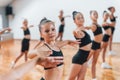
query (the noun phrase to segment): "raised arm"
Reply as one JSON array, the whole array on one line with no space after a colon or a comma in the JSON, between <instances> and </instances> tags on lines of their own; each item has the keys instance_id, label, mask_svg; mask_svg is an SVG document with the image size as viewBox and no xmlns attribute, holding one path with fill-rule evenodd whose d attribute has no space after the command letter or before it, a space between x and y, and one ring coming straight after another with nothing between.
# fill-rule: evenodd
<instances>
[{"instance_id":1,"label":"raised arm","mask_svg":"<svg viewBox=\"0 0 120 80\"><path fill-rule=\"evenodd\" d=\"M21 79L24 75L25 74L28 72L33 68L34 68L35 65L38 64L44 63L49 64L50 67L54 67L56 65L54 64L58 64L62 62L63 62L63 57L43 57L37 56L39 57L35 57L35 58L31 60L16 67L11 70L7 73L3 75L0 75L0 80L17 80Z\"/></svg>"},{"instance_id":2,"label":"raised arm","mask_svg":"<svg viewBox=\"0 0 120 80\"><path fill-rule=\"evenodd\" d=\"M80 40L64 40L66 41L62 41L58 43L57 42L57 46L60 48L67 45L70 45L74 47L73 45L81 43L78 41Z\"/></svg>"}]
</instances>

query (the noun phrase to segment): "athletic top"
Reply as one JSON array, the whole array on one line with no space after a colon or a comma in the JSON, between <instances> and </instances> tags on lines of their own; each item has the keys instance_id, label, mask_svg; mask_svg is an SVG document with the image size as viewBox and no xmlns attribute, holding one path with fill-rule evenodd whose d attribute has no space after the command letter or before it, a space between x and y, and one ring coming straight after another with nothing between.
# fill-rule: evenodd
<instances>
[{"instance_id":1,"label":"athletic top","mask_svg":"<svg viewBox=\"0 0 120 80\"><path fill-rule=\"evenodd\" d=\"M108 26L103 26L103 29L106 30L112 27Z\"/></svg>"},{"instance_id":2,"label":"athletic top","mask_svg":"<svg viewBox=\"0 0 120 80\"><path fill-rule=\"evenodd\" d=\"M76 40L81 40L78 42L82 42L79 44L79 47L81 47L85 46L90 43L92 42L90 37L88 33L82 30L84 33L86 35L82 38L78 38L74 36Z\"/></svg>"},{"instance_id":3,"label":"athletic top","mask_svg":"<svg viewBox=\"0 0 120 80\"><path fill-rule=\"evenodd\" d=\"M62 17L60 21L63 22L64 21L64 17Z\"/></svg>"},{"instance_id":4,"label":"athletic top","mask_svg":"<svg viewBox=\"0 0 120 80\"><path fill-rule=\"evenodd\" d=\"M63 54L61 50L60 51L56 51L52 49L45 43L44 44L51 50L52 50L53 53L49 55L52 56L61 56L62 58ZM47 67L49 68L43 68L46 70L54 68L52 67ZM63 65L63 63L61 63L57 65L57 67Z\"/></svg>"},{"instance_id":5,"label":"athletic top","mask_svg":"<svg viewBox=\"0 0 120 80\"><path fill-rule=\"evenodd\" d=\"M24 35L29 35L30 33L29 29L27 28L28 29L24 30Z\"/></svg>"},{"instance_id":6,"label":"athletic top","mask_svg":"<svg viewBox=\"0 0 120 80\"><path fill-rule=\"evenodd\" d=\"M97 24L95 24L97 29L93 32L94 36L101 34L102 34L102 28Z\"/></svg>"},{"instance_id":7,"label":"athletic top","mask_svg":"<svg viewBox=\"0 0 120 80\"><path fill-rule=\"evenodd\" d=\"M116 22L116 17L113 16L113 18L110 18L111 23L112 22Z\"/></svg>"}]
</instances>

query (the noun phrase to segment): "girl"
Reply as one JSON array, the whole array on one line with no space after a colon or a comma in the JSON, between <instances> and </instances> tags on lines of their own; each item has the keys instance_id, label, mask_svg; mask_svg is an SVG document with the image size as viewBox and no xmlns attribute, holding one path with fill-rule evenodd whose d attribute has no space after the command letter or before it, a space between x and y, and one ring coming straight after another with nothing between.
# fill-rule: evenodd
<instances>
[{"instance_id":1,"label":"girl","mask_svg":"<svg viewBox=\"0 0 120 80\"><path fill-rule=\"evenodd\" d=\"M64 19L67 17L71 17L69 16L63 16L63 10L61 10L60 13L60 15L58 16L61 23L61 25L59 27L59 32L57 38L56 36L56 41L60 36L60 41L62 41L64 29L65 23Z\"/></svg>"},{"instance_id":2,"label":"girl","mask_svg":"<svg viewBox=\"0 0 120 80\"><path fill-rule=\"evenodd\" d=\"M84 24L84 18L82 13L80 12L74 11L73 13L73 17L74 23L75 23L77 27L73 32L74 35L77 40L80 40L81 43L79 45L79 50L78 51L74 56L72 60L72 65L69 77L68 76L68 80L75 80L77 77L77 80L84 80L86 71L87 64L85 63L87 63L87 59L91 48L91 40L89 34L85 31Z\"/></svg>"},{"instance_id":3,"label":"girl","mask_svg":"<svg viewBox=\"0 0 120 80\"><path fill-rule=\"evenodd\" d=\"M112 67L110 65L106 63L105 58L106 49L107 49L110 36L111 36L111 27L108 25L110 25L107 21L107 20L109 16L108 12L106 11L104 11L103 14L103 20L104 18L103 22L102 26L103 26L105 32L103 37L102 46L103 52L102 56L103 62L101 66L103 68L108 68L108 69Z\"/></svg>"},{"instance_id":4,"label":"girl","mask_svg":"<svg viewBox=\"0 0 120 80\"><path fill-rule=\"evenodd\" d=\"M40 24L39 28L41 36L44 40L44 44L43 45L38 47L37 49L38 51L41 50L39 51L44 50L51 50L52 52L53 53L48 55L51 56L55 57L56 56L63 57L63 54L61 50L62 47L68 44L72 44L70 43L74 44L78 44L80 42L76 41L73 41L69 40L63 41L59 43L58 44L55 40L56 36L56 31L54 23L50 20L46 19L42 19L40 23ZM60 80L62 79L63 71L63 63L59 63L61 64L58 64L54 67L48 67L47 65L43 64L41 65L44 65L45 74L44 78L40 79L43 80Z\"/></svg>"},{"instance_id":5,"label":"girl","mask_svg":"<svg viewBox=\"0 0 120 80\"><path fill-rule=\"evenodd\" d=\"M96 65L100 51L101 47L101 43L103 38L102 29L102 27L97 23L98 15L97 11L93 10L91 11L90 12L90 17L92 21L92 25L88 27L85 28L87 29L91 29L94 35L94 39L93 40L91 49L92 49L88 58L88 59L92 56L93 56L92 67L92 76L93 80L96 80Z\"/></svg>"},{"instance_id":6,"label":"girl","mask_svg":"<svg viewBox=\"0 0 120 80\"><path fill-rule=\"evenodd\" d=\"M16 59L13 63L12 61L12 68L13 68L16 62L24 55L25 55L25 61L27 61L27 56L29 48L30 37L31 39L29 28L33 27L33 25L30 25L28 28L28 23L27 19L24 19L23 24L24 25L20 28L22 28L24 32L24 37L22 41L22 44L21 53Z\"/></svg>"},{"instance_id":7,"label":"girl","mask_svg":"<svg viewBox=\"0 0 120 80\"><path fill-rule=\"evenodd\" d=\"M112 7L109 7L108 9L110 12L110 19L111 23L110 27L111 25L112 35L110 36L109 49L109 53L107 54L111 55L114 55L114 52L112 50L112 45L113 35L115 30L116 20L117 17L115 15L114 17L115 9L112 5Z\"/></svg>"}]
</instances>

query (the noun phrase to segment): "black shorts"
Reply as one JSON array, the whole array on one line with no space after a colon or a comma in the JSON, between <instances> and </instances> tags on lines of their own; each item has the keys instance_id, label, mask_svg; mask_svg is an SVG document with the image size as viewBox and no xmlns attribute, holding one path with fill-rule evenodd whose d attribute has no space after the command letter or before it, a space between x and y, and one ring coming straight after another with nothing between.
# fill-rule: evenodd
<instances>
[{"instance_id":1,"label":"black shorts","mask_svg":"<svg viewBox=\"0 0 120 80\"><path fill-rule=\"evenodd\" d=\"M64 25L62 23L59 27L59 33L60 33L64 32Z\"/></svg>"},{"instance_id":2,"label":"black shorts","mask_svg":"<svg viewBox=\"0 0 120 80\"><path fill-rule=\"evenodd\" d=\"M92 41L92 45L91 49L94 50L100 49L101 47L101 43L95 42L97 41Z\"/></svg>"},{"instance_id":3,"label":"black shorts","mask_svg":"<svg viewBox=\"0 0 120 80\"><path fill-rule=\"evenodd\" d=\"M90 51L80 50L79 48L79 51L74 55L72 59L72 63L76 64L80 64L81 65L85 63L86 62L89 55Z\"/></svg>"},{"instance_id":4,"label":"black shorts","mask_svg":"<svg viewBox=\"0 0 120 80\"><path fill-rule=\"evenodd\" d=\"M115 28L116 27L112 27L111 25L112 36L114 34Z\"/></svg>"},{"instance_id":5,"label":"black shorts","mask_svg":"<svg viewBox=\"0 0 120 80\"><path fill-rule=\"evenodd\" d=\"M104 34L103 38L103 42L108 42L110 37L110 35L106 34Z\"/></svg>"},{"instance_id":6,"label":"black shorts","mask_svg":"<svg viewBox=\"0 0 120 80\"><path fill-rule=\"evenodd\" d=\"M25 39L25 37L22 41L22 46L21 51L24 52L29 50L29 43L30 39Z\"/></svg>"}]
</instances>

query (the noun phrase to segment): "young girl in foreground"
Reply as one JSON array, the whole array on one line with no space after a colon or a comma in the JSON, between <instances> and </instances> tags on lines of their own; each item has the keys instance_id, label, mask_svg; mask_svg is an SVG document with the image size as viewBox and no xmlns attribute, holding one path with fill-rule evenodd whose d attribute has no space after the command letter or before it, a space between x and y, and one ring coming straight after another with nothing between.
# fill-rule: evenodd
<instances>
[{"instance_id":1,"label":"young girl in foreground","mask_svg":"<svg viewBox=\"0 0 120 80\"><path fill-rule=\"evenodd\" d=\"M67 41L62 41L59 43L58 44L55 40L56 36L56 31L54 23L50 20L46 19L42 19L39 26L40 33L43 39L44 39L44 43L43 45L38 47L37 50L39 51L40 49L40 51L44 50L42 51L46 50L44 51L48 50L46 51L51 50L52 52L53 53L48 55L54 57L56 56L63 57L63 54L61 50L62 47L68 44L72 44L70 43L75 44L79 44L79 42L77 41L65 40ZM63 71L63 63L61 63L59 64L54 67L47 67L47 65L43 64L41 65L44 65L45 74L44 78L40 79L43 80L60 80L62 79Z\"/></svg>"}]
</instances>

